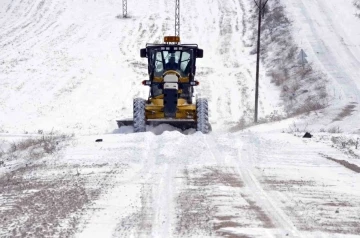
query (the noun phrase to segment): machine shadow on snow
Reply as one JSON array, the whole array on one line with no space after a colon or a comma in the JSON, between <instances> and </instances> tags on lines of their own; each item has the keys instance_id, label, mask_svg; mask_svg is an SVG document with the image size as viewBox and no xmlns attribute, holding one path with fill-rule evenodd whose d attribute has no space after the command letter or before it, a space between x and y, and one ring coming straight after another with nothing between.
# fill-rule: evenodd
<instances>
[{"instance_id":1,"label":"machine shadow on snow","mask_svg":"<svg viewBox=\"0 0 360 238\"><path fill-rule=\"evenodd\" d=\"M121 19L119 20L123 19L124 20L128 19L132 19L133 17L129 15L125 16L125 17L121 14L118 15L114 17L117 19Z\"/></svg>"},{"instance_id":2,"label":"machine shadow on snow","mask_svg":"<svg viewBox=\"0 0 360 238\"><path fill-rule=\"evenodd\" d=\"M146 129L147 132L150 132L156 135L160 135L164 133L166 131L170 132L174 132L175 131L185 135L189 135L193 134L197 132L196 129L190 128L191 129L182 130L176 127L166 124L160 124L162 125L154 126L147 126ZM119 128L112 131L113 134L130 134L135 133L134 130L133 126L123 126Z\"/></svg>"}]
</instances>

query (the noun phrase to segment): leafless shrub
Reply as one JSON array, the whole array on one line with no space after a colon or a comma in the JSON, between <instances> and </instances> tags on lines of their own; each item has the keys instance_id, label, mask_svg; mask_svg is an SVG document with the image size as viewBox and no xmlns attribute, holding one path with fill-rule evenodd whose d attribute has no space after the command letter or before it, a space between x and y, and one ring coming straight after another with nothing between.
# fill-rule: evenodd
<instances>
[{"instance_id":1,"label":"leafless shrub","mask_svg":"<svg viewBox=\"0 0 360 238\"><path fill-rule=\"evenodd\" d=\"M304 65L304 67L297 67L297 69L295 71L295 75L299 76L300 74L301 78L302 79L303 79L307 77L313 73L313 69L311 65L312 64L307 64L309 65Z\"/></svg>"},{"instance_id":2,"label":"leafless shrub","mask_svg":"<svg viewBox=\"0 0 360 238\"><path fill-rule=\"evenodd\" d=\"M257 123L256 123L252 121L254 119L249 120L249 118L245 119L245 117L242 117L239 121L236 126L232 127L230 130L231 132L235 132L240 130L244 130L245 129L256 125L279 121L284 119L288 117L285 115L279 114L279 112L275 110L268 115L267 115L264 117L259 118Z\"/></svg>"},{"instance_id":3,"label":"leafless shrub","mask_svg":"<svg viewBox=\"0 0 360 238\"><path fill-rule=\"evenodd\" d=\"M291 46L290 47L288 53L287 58L293 59L295 58L298 51L298 47L293 45Z\"/></svg>"},{"instance_id":4,"label":"leafless shrub","mask_svg":"<svg viewBox=\"0 0 360 238\"><path fill-rule=\"evenodd\" d=\"M246 127L246 121L244 117L242 117L239 121L238 126L241 130L242 129Z\"/></svg>"},{"instance_id":5,"label":"leafless shrub","mask_svg":"<svg viewBox=\"0 0 360 238\"><path fill-rule=\"evenodd\" d=\"M306 132L307 130L308 123L307 125L306 123L301 129L294 121L293 124L289 126L288 133L293 133Z\"/></svg>"},{"instance_id":6,"label":"leafless shrub","mask_svg":"<svg viewBox=\"0 0 360 238\"><path fill-rule=\"evenodd\" d=\"M326 131L329 133L342 133L342 131L339 126L334 126L330 128Z\"/></svg>"},{"instance_id":7,"label":"leafless shrub","mask_svg":"<svg viewBox=\"0 0 360 238\"><path fill-rule=\"evenodd\" d=\"M29 138L18 142L14 142L10 144L9 151L5 152L7 159L14 158L18 157L17 154L26 152L30 158L39 158L43 157L47 155L53 154L58 151L62 148L61 143L71 138L73 135L56 135L50 134L48 135L43 135L40 137Z\"/></svg>"},{"instance_id":8,"label":"leafless shrub","mask_svg":"<svg viewBox=\"0 0 360 238\"><path fill-rule=\"evenodd\" d=\"M322 99L327 99L328 97L328 92L327 94L326 90L323 90L319 92L319 98Z\"/></svg>"},{"instance_id":9,"label":"leafless shrub","mask_svg":"<svg viewBox=\"0 0 360 238\"><path fill-rule=\"evenodd\" d=\"M333 136L331 137L331 141L335 147L339 149L351 157L356 159L360 159L360 155L358 153L354 151L354 149L357 150L359 145L359 138L350 137L342 134L341 136ZM336 127L332 128L329 129L331 129L336 132L333 133L340 133L342 132L340 128Z\"/></svg>"},{"instance_id":10,"label":"leafless shrub","mask_svg":"<svg viewBox=\"0 0 360 238\"><path fill-rule=\"evenodd\" d=\"M260 123L265 123L274 122L282 120L286 118L286 116L282 115L279 114L278 111L274 111L272 112L268 115L264 117L259 119L258 122L258 123L262 124Z\"/></svg>"},{"instance_id":11,"label":"leafless shrub","mask_svg":"<svg viewBox=\"0 0 360 238\"><path fill-rule=\"evenodd\" d=\"M2 159L2 158L5 154L5 152L0 146L0 159ZM0 160L0 166L3 166L5 162L2 160Z\"/></svg>"},{"instance_id":12,"label":"leafless shrub","mask_svg":"<svg viewBox=\"0 0 360 238\"><path fill-rule=\"evenodd\" d=\"M243 130L255 124L252 123L247 121L244 116L242 117L241 117L237 124L231 128L230 129L231 132L235 132L241 130Z\"/></svg>"},{"instance_id":13,"label":"leafless shrub","mask_svg":"<svg viewBox=\"0 0 360 238\"><path fill-rule=\"evenodd\" d=\"M270 72L271 82L273 83L277 86L283 85L286 80L287 80L284 74L278 71L272 71Z\"/></svg>"},{"instance_id":14,"label":"leafless shrub","mask_svg":"<svg viewBox=\"0 0 360 238\"><path fill-rule=\"evenodd\" d=\"M299 81L297 81L293 82L290 86L290 93L295 94L296 94L301 87L301 83L300 85Z\"/></svg>"},{"instance_id":15,"label":"leafless shrub","mask_svg":"<svg viewBox=\"0 0 360 238\"><path fill-rule=\"evenodd\" d=\"M302 104L298 107L289 115L294 116L295 116L303 114L312 112L313 111L320 110L325 108L325 104L320 102L314 101L308 101L303 104Z\"/></svg>"},{"instance_id":16,"label":"leafless shrub","mask_svg":"<svg viewBox=\"0 0 360 238\"><path fill-rule=\"evenodd\" d=\"M354 0L353 3L359 10L360 8L360 0Z\"/></svg>"},{"instance_id":17,"label":"leafless shrub","mask_svg":"<svg viewBox=\"0 0 360 238\"><path fill-rule=\"evenodd\" d=\"M37 139L30 138L19 142L15 142L11 143L10 150L10 152L14 152L18 150L25 150L42 142Z\"/></svg>"},{"instance_id":18,"label":"leafless shrub","mask_svg":"<svg viewBox=\"0 0 360 238\"><path fill-rule=\"evenodd\" d=\"M284 7L282 5L280 0L268 1L268 10L265 15L262 26L261 60L265 63L266 68L270 69L267 74L275 85L281 87L281 96L284 100L286 113L290 116L308 112L325 108L328 104L328 96L326 88L326 77L318 71L309 63L304 65L300 65L298 58L300 51L292 37L291 30L291 21L287 18ZM257 21L257 12L253 10L251 18L253 26L252 38L256 40L257 28L255 25ZM256 53L255 45L253 45L252 54Z\"/></svg>"},{"instance_id":19,"label":"leafless shrub","mask_svg":"<svg viewBox=\"0 0 360 238\"><path fill-rule=\"evenodd\" d=\"M360 18L360 0L354 0L353 2L354 6L358 9L358 12L355 13L355 17L356 16Z\"/></svg>"},{"instance_id":20,"label":"leafless shrub","mask_svg":"<svg viewBox=\"0 0 360 238\"><path fill-rule=\"evenodd\" d=\"M347 144L349 145L354 144L352 140L348 140L344 137L340 136L333 136L332 138L331 136L331 141L336 145L340 145L344 148ZM339 128L331 128L335 130L334 131ZM335 132L329 132L332 133L337 133Z\"/></svg>"}]
</instances>

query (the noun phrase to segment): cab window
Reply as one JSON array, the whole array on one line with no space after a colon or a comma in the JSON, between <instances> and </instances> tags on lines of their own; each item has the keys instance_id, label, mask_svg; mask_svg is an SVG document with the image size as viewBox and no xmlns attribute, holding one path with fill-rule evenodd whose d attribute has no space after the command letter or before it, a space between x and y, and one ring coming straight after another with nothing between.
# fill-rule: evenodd
<instances>
[{"instance_id":1,"label":"cab window","mask_svg":"<svg viewBox=\"0 0 360 238\"><path fill-rule=\"evenodd\" d=\"M156 52L155 57L155 70L154 75L157 77L163 76L162 75L164 71L164 68L162 58L162 52Z\"/></svg>"}]
</instances>

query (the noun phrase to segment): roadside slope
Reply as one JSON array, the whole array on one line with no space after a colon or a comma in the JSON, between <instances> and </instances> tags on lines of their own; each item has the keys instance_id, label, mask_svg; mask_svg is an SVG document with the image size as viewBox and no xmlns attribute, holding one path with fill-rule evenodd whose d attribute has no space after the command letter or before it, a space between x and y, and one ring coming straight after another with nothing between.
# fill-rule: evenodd
<instances>
[{"instance_id":1,"label":"roadside slope","mask_svg":"<svg viewBox=\"0 0 360 238\"><path fill-rule=\"evenodd\" d=\"M316 120L316 124L323 124L325 127L338 126L344 131L351 132L359 132L360 130L356 125L360 118L358 113L360 100L360 76L359 72L360 62L360 46L358 43L360 39L359 19L355 15L356 10L351 1L340 2L335 0L326 1L316 0L317 1L303 0L299 1L292 0L282 2L287 8L288 16L293 20L294 30L293 34L299 46L304 49L308 56L308 61L313 64L320 67L330 80L328 85L330 98L329 107L321 118ZM312 118L310 124L315 124Z\"/></svg>"}]
</instances>

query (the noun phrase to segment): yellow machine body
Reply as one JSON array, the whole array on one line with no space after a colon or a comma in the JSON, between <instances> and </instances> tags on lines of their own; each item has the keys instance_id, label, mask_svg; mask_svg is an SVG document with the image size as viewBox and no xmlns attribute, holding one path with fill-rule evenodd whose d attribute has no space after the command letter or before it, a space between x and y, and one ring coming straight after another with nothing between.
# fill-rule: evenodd
<instances>
[{"instance_id":1,"label":"yellow machine body","mask_svg":"<svg viewBox=\"0 0 360 238\"><path fill-rule=\"evenodd\" d=\"M147 119L165 119L164 108L164 95L162 94L155 97L150 97L145 107L145 115ZM182 98L177 98L177 110L176 115L174 119L192 119L196 122L196 105L190 104L186 100ZM179 83L189 83L189 77L181 77L176 71L170 70L165 72L163 76L171 74L176 75L179 79ZM153 81L157 83L163 83L163 77L154 77ZM182 93L182 89L178 89L178 94Z\"/></svg>"},{"instance_id":2,"label":"yellow machine body","mask_svg":"<svg viewBox=\"0 0 360 238\"><path fill-rule=\"evenodd\" d=\"M132 125L134 128L134 132L145 132L147 125L153 125L168 124L183 129L188 129L193 128L204 133L208 133L211 129L208 119L208 101L202 98L196 98L196 104L192 102L195 100L194 93L194 87L199 85L199 82L195 80L196 68L196 59L203 58L203 50L199 48L197 44L180 44L180 38L177 36L165 36L163 44L146 44L146 48L140 49L140 58L147 58L148 64L148 80L144 80L142 84L150 87L148 99L134 98L133 109L133 119L121 120L117 121L119 127Z\"/></svg>"}]
</instances>

